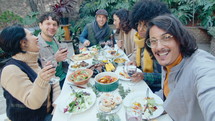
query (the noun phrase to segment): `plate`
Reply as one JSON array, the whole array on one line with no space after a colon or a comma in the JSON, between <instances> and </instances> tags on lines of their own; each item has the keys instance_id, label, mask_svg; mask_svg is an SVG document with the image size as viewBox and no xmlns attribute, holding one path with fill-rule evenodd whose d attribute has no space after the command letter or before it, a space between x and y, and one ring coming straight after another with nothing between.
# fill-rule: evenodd
<instances>
[{"instance_id":1,"label":"plate","mask_svg":"<svg viewBox=\"0 0 215 121\"><path fill-rule=\"evenodd\" d=\"M97 102L97 110L100 112L107 113L105 114L110 114L118 112L119 110L122 106L122 98L118 93L112 94L114 93L103 93L99 98Z\"/></svg>"},{"instance_id":2,"label":"plate","mask_svg":"<svg viewBox=\"0 0 215 121\"><path fill-rule=\"evenodd\" d=\"M89 53L82 53L80 54L74 55L70 58L74 61L79 61L86 60L92 58L92 55Z\"/></svg>"},{"instance_id":3,"label":"plate","mask_svg":"<svg viewBox=\"0 0 215 121\"><path fill-rule=\"evenodd\" d=\"M83 61L89 65L85 66L82 66L80 65L82 61L75 61L77 62L72 62L69 66L69 70L73 71L79 69L85 69L91 66L91 62L87 61Z\"/></svg>"},{"instance_id":4,"label":"plate","mask_svg":"<svg viewBox=\"0 0 215 121\"><path fill-rule=\"evenodd\" d=\"M147 102L145 98L147 97L145 96L144 92L133 92L135 93L131 93L127 95L123 101L123 104L128 107L129 106L130 106L134 103L140 103L143 107L143 111L145 108L145 106ZM157 108L152 114L151 116L148 112L147 113L148 109L145 111L147 112L142 115L143 120L144 119L153 119L159 116L163 113L164 110L162 104L163 106L163 100L158 96L152 93L149 93L149 97L152 98L154 98L155 102L155 103L159 104L156 106Z\"/></svg>"},{"instance_id":5,"label":"plate","mask_svg":"<svg viewBox=\"0 0 215 121\"><path fill-rule=\"evenodd\" d=\"M86 102L81 105L79 105L80 108L78 108L78 106L75 108L76 109L71 112L65 112L65 111L70 103L75 99L75 94L71 94L67 95L66 96L64 101L61 101L61 104L59 104L59 108L61 112L68 114L78 114L86 111L91 108L94 104L96 100L96 96L94 92L88 89L84 89L77 91L80 92L86 92L90 94L89 96L84 96L84 101Z\"/></svg>"},{"instance_id":6,"label":"plate","mask_svg":"<svg viewBox=\"0 0 215 121\"><path fill-rule=\"evenodd\" d=\"M118 66L115 72L118 76L119 78L119 79L127 81L130 81L130 79L125 77L121 75L120 76L120 72L122 72L124 73L123 69L124 71L124 66ZM138 68L137 68L137 72L143 72Z\"/></svg>"}]
</instances>

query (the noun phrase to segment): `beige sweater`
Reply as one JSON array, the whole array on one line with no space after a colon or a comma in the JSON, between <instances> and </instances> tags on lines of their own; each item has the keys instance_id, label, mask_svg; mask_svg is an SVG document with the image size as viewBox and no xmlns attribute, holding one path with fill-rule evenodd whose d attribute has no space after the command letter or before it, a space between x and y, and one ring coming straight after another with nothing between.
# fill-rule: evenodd
<instances>
[{"instance_id":1,"label":"beige sweater","mask_svg":"<svg viewBox=\"0 0 215 121\"><path fill-rule=\"evenodd\" d=\"M127 55L131 54L135 52L135 47L134 36L136 32L134 29L131 29L127 35L124 31L120 31L119 36L118 40L119 38L119 40L123 40L124 45L123 48L124 50L125 48L126 54Z\"/></svg>"},{"instance_id":2,"label":"beige sweater","mask_svg":"<svg viewBox=\"0 0 215 121\"><path fill-rule=\"evenodd\" d=\"M38 76L33 84L28 77L26 73L25 73L18 67L14 65L7 65L2 71L1 79L1 83L2 87L8 91L11 95L20 101L27 107L31 109L36 109L40 108L46 99L48 98L48 112L49 110L51 105L50 96L50 85L47 81L43 80ZM37 74L41 69L38 65L37 61L38 55L38 53L28 52L24 54L23 53L19 53L12 57L15 59L20 60L27 63ZM53 98L52 103L59 96L60 92L60 88L58 83L54 85L53 86Z\"/></svg>"}]
</instances>

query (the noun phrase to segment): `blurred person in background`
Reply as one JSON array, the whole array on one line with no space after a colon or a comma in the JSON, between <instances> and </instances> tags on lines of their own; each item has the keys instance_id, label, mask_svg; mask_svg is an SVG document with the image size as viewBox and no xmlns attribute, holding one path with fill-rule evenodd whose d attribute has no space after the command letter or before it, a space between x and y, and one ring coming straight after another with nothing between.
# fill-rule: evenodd
<instances>
[{"instance_id":1,"label":"blurred person in background","mask_svg":"<svg viewBox=\"0 0 215 121\"><path fill-rule=\"evenodd\" d=\"M126 55L128 55L130 57L134 53L135 49L134 36L136 32L136 30L132 29L130 25L129 16L129 11L125 9L120 9L115 12L114 12L113 16L115 28L117 29L116 32L117 35L118 33L118 38L117 43L118 47L125 51Z\"/></svg>"},{"instance_id":2,"label":"blurred person in background","mask_svg":"<svg viewBox=\"0 0 215 121\"><path fill-rule=\"evenodd\" d=\"M87 24L84 28L84 29L81 34L79 38L81 42L82 42L85 47L96 45L100 43L104 43L107 44L107 41L110 40L111 36L112 34L113 36L113 31L109 26L107 20L108 22L108 13L107 11L103 9L100 9L96 11L96 15L95 18L96 20L91 23Z\"/></svg>"}]
</instances>

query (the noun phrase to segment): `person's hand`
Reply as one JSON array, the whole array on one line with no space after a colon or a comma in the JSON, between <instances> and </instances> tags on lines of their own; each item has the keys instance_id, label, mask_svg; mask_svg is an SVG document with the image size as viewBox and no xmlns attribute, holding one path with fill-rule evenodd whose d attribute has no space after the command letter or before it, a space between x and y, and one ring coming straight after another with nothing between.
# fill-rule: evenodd
<instances>
[{"instance_id":1,"label":"person's hand","mask_svg":"<svg viewBox=\"0 0 215 121\"><path fill-rule=\"evenodd\" d=\"M134 82L138 82L144 79L144 74L142 72L138 72L134 74L133 73L132 77L129 78Z\"/></svg>"},{"instance_id":2,"label":"person's hand","mask_svg":"<svg viewBox=\"0 0 215 121\"><path fill-rule=\"evenodd\" d=\"M55 75L56 71L56 68L53 68L53 64L52 66L50 61L48 62L47 63L39 73L40 74L38 74L41 79L46 81L49 82L51 78Z\"/></svg>"},{"instance_id":3,"label":"person's hand","mask_svg":"<svg viewBox=\"0 0 215 121\"><path fill-rule=\"evenodd\" d=\"M136 67L136 62L134 61L130 61L125 64L127 65L135 65Z\"/></svg>"},{"instance_id":4,"label":"person's hand","mask_svg":"<svg viewBox=\"0 0 215 121\"><path fill-rule=\"evenodd\" d=\"M66 48L64 49L58 50L55 54L55 58L57 62L60 62L65 60L66 58L67 60L68 49Z\"/></svg>"},{"instance_id":5,"label":"person's hand","mask_svg":"<svg viewBox=\"0 0 215 121\"><path fill-rule=\"evenodd\" d=\"M90 45L90 41L89 40L85 40L85 42L83 43L85 47L89 46Z\"/></svg>"},{"instance_id":6,"label":"person's hand","mask_svg":"<svg viewBox=\"0 0 215 121\"><path fill-rule=\"evenodd\" d=\"M122 49L123 47L123 40L118 40L117 43L118 48Z\"/></svg>"}]
</instances>

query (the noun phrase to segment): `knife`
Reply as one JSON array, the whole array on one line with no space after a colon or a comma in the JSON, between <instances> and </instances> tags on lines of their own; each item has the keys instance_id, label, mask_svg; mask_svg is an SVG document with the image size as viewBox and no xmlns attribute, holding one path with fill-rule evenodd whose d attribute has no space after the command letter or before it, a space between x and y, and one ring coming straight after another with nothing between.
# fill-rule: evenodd
<instances>
[{"instance_id":1,"label":"knife","mask_svg":"<svg viewBox=\"0 0 215 121\"><path fill-rule=\"evenodd\" d=\"M74 86L82 89L86 89L86 87L81 86L68 83L70 86Z\"/></svg>"},{"instance_id":2,"label":"knife","mask_svg":"<svg viewBox=\"0 0 215 121\"><path fill-rule=\"evenodd\" d=\"M149 88L147 88L146 93L146 102L147 100L145 108L143 111L144 114L147 108L148 108L148 104L149 92Z\"/></svg>"}]
</instances>

